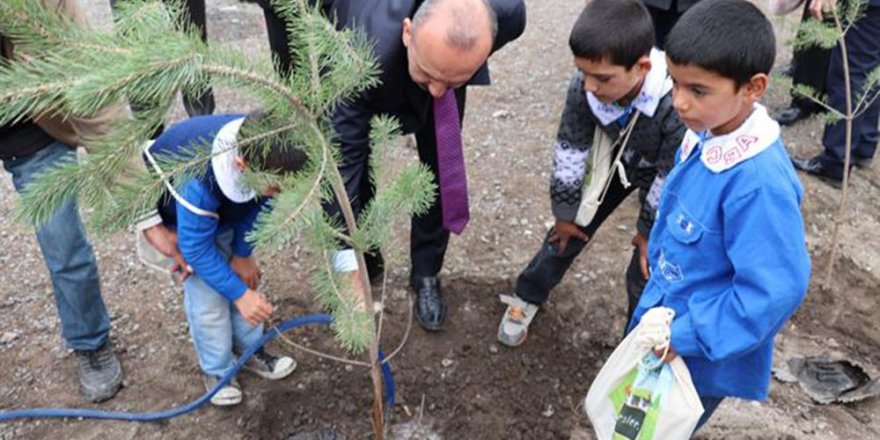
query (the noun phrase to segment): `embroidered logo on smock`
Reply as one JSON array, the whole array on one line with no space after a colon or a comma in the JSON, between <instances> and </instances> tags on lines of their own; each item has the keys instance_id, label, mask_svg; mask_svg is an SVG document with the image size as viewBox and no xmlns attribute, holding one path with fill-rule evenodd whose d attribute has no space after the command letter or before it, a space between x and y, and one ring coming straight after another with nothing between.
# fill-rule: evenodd
<instances>
[{"instance_id":1,"label":"embroidered logo on smock","mask_svg":"<svg viewBox=\"0 0 880 440\"><path fill-rule=\"evenodd\" d=\"M661 249L658 265L661 275L668 281L672 283L680 282L684 280L683 272L679 266L667 261L665 254Z\"/></svg>"}]
</instances>

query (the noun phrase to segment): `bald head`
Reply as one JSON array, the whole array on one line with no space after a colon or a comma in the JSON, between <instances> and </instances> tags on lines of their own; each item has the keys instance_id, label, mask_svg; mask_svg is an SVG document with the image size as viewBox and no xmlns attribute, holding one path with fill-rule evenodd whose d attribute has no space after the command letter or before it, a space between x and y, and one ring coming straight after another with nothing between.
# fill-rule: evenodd
<instances>
[{"instance_id":1,"label":"bald head","mask_svg":"<svg viewBox=\"0 0 880 440\"><path fill-rule=\"evenodd\" d=\"M442 95L448 89L463 86L485 62L491 52L497 27L496 15L487 0L425 0L411 19L405 19L403 25L403 42L407 49L410 75L412 80L424 88L435 97Z\"/></svg>"},{"instance_id":2,"label":"bald head","mask_svg":"<svg viewBox=\"0 0 880 440\"><path fill-rule=\"evenodd\" d=\"M414 33L424 25L437 21L442 23L445 28L445 42L453 47L464 50L470 49L487 36L493 41L497 32L497 20L494 12L488 0L427 0L420 5L412 20Z\"/></svg>"}]
</instances>

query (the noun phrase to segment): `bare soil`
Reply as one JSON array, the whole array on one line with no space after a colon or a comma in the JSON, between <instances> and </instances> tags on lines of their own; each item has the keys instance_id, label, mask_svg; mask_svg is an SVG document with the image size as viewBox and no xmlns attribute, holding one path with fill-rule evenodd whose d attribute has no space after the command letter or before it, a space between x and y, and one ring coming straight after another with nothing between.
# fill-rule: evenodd
<instances>
[{"instance_id":1,"label":"bare soil","mask_svg":"<svg viewBox=\"0 0 880 440\"><path fill-rule=\"evenodd\" d=\"M566 38L583 2L548 0L529 2L529 23L525 35L492 58L493 86L470 90L465 133L473 222L461 237L453 238L441 277L451 311L446 331L430 334L414 326L402 351L393 361L399 403L390 410L390 438L424 439L593 439L581 402L589 384L622 335L625 311L624 273L637 214L636 200L628 200L600 231L536 319L527 343L512 350L495 343L497 323L503 310L497 295L510 293L516 276L532 257L552 219L547 192L553 140L566 86L573 69ZM0 180L0 239L4 248L0 256L0 410L35 407L76 407L128 411L153 411L181 405L204 392L181 306L183 292L164 276L145 270L135 258L132 234L93 238L99 259L104 297L112 314L112 338L126 372L125 386L113 400L97 406L84 403L78 393L74 359L61 340L48 277L31 231L11 223L17 197L6 174ZM81 420L32 420L0 424L0 439L295 439L364 438L369 436L370 387L366 370L321 359L276 342L271 349L296 356L299 369L286 380L270 383L246 374L241 377L246 397L242 405L228 410L206 407L168 422L145 424ZM838 262L829 283L823 283L832 225L840 193L806 175L804 213L814 270L810 291L802 308L777 339L777 364L789 357L826 353L861 363L874 378L880 371L880 308L878 302L880 179L876 168L854 172L851 204L845 214ZM815 405L796 385L773 382L769 401L759 403L727 399L699 439L880 439L880 398L849 405ZM231 0L209 1L209 33L213 44L231 44L256 57L269 56L261 12L256 6ZM318 311L304 282L306 267L296 247L263 261L280 319ZM400 233L386 252L392 256L383 346L389 352L403 337L408 316L407 222L403 221ZM805 156L820 151L821 123L815 119L784 130L785 141L793 155ZM297 343L339 354L329 330L312 327L288 334ZM217 90L218 112L248 110L253 103L232 91ZM109 27L109 8L105 0L82 0L96 26ZM790 51L782 45L794 28L795 16L779 21L780 67L789 61ZM764 101L774 112L787 105L787 92L776 87ZM393 154L403 161L415 159L414 149L402 147Z\"/></svg>"}]
</instances>

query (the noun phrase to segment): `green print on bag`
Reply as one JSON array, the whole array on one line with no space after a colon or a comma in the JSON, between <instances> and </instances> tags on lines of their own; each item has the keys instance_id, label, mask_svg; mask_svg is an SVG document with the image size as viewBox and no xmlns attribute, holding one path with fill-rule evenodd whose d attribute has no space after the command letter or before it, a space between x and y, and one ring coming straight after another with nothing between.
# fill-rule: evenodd
<instances>
[{"instance_id":1,"label":"green print on bag","mask_svg":"<svg viewBox=\"0 0 880 440\"><path fill-rule=\"evenodd\" d=\"M657 423L662 411L663 403L672 383L672 375L670 367L665 363L653 368L649 368L642 365L658 365L659 359L653 353L649 353L637 367L633 368L613 390L609 395L615 409L616 419L613 440L652 440Z\"/></svg>"}]
</instances>

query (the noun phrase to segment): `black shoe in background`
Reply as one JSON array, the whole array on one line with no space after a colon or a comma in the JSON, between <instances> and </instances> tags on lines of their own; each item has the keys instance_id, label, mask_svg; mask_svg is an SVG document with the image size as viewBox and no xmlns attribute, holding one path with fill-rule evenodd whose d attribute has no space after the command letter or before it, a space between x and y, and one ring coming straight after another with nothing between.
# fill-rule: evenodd
<instances>
[{"instance_id":1,"label":"black shoe in background","mask_svg":"<svg viewBox=\"0 0 880 440\"><path fill-rule=\"evenodd\" d=\"M791 126L797 122L807 118L816 112L815 111L798 105L793 104L782 111L776 119L779 124L783 126Z\"/></svg>"},{"instance_id":2,"label":"black shoe in background","mask_svg":"<svg viewBox=\"0 0 880 440\"><path fill-rule=\"evenodd\" d=\"M843 170L843 166L833 166L822 160L821 156L817 156L809 159L792 158L792 164L797 169L819 178L819 179L837 189L842 188Z\"/></svg>"},{"instance_id":3,"label":"black shoe in background","mask_svg":"<svg viewBox=\"0 0 880 440\"><path fill-rule=\"evenodd\" d=\"M415 296L414 312L417 320L422 327L430 331L434 331L441 330L445 321L447 308L443 299L440 295L440 285L439 280L435 277L425 277L413 279L411 283Z\"/></svg>"},{"instance_id":4,"label":"black shoe in background","mask_svg":"<svg viewBox=\"0 0 880 440\"><path fill-rule=\"evenodd\" d=\"M865 158L853 157L852 162L854 166L860 169L869 169L872 165L872 158Z\"/></svg>"}]
</instances>

